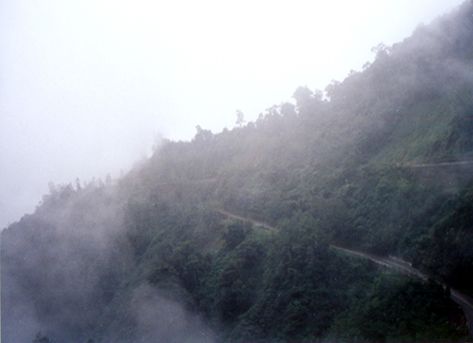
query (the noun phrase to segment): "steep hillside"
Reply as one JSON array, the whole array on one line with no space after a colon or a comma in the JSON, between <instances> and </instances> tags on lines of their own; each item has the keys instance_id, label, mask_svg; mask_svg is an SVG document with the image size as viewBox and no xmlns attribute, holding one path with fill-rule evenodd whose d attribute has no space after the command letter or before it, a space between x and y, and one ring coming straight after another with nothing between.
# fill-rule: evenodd
<instances>
[{"instance_id":1,"label":"steep hillside","mask_svg":"<svg viewBox=\"0 0 473 343\"><path fill-rule=\"evenodd\" d=\"M58 187L45 197L34 214L28 215L2 232L2 340L17 343L48 339L58 342L246 342L269 341L294 342L326 339L346 341L456 341L467 337L466 319L461 310L449 297L449 285L473 296L473 275L471 199L473 190L473 4L466 2L461 8L427 26L419 27L410 38L391 47L379 46L375 62L326 88L326 94L300 87L295 93L296 106L287 103L272 107L255 122L217 134L200 128L191 142L166 142L154 152L153 156L117 182ZM431 276L431 282L420 282L333 251L330 243L378 254L401 256Z\"/></svg>"}]
</instances>

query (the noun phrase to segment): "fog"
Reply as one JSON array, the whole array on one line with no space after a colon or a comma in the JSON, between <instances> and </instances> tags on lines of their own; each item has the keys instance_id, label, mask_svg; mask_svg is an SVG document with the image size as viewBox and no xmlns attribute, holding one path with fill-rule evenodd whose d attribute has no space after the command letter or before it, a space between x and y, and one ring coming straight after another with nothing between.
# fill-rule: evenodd
<instances>
[{"instance_id":1,"label":"fog","mask_svg":"<svg viewBox=\"0 0 473 343\"><path fill-rule=\"evenodd\" d=\"M42 334L54 337L53 342L69 342L71 336L80 337L80 341L89 341L89 333L103 329L101 342L127 343L168 342L211 343L215 341L212 331L197 314L189 310L185 301L187 293L177 285L168 286L152 285L142 281L127 288L121 284L124 275L129 275L137 269L130 244L127 240L123 215L126 211L120 201L115 187L111 185L96 185L91 183L84 187L55 189L52 194L43 198L43 206L36 212L36 216L25 216L21 221L2 233L6 239L1 247L2 257L2 340L10 342L31 342L35 335L40 338ZM109 317L119 317L121 327L113 326L105 330ZM35 237L30 241L20 234L23 229L28 237ZM20 276L24 270L29 278L27 282ZM105 306L110 306L113 311L104 311ZM130 325L136 330L130 334ZM117 308L116 301L122 302ZM19 260L17 252L22 252ZM38 245L45 248L37 250ZM118 293L117 287L123 287Z\"/></svg>"},{"instance_id":2,"label":"fog","mask_svg":"<svg viewBox=\"0 0 473 343\"><path fill-rule=\"evenodd\" d=\"M0 3L0 159L0 227L4 227L33 209L47 189L48 181L59 183L103 177L109 172L115 178L139 159L148 155L157 138L188 139L193 136L197 124L214 132L234 125L236 110L242 110L247 120L255 119L266 107L288 100L298 85L322 89L333 79L341 79L352 69L358 69L373 56L369 49L381 42L388 45L405 37L421 22L426 23L457 5L462 0L308 1L245 1L231 2L211 1L117 1L5 0Z\"/></svg>"},{"instance_id":3,"label":"fog","mask_svg":"<svg viewBox=\"0 0 473 343\"><path fill-rule=\"evenodd\" d=\"M213 343L215 340L211 331L196 315L188 312L184 308L179 302L163 292L145 284L138 287L133 293L131 303L131 311L137 323L137 335L140 339L136 343L158 342L181 343ZM114 337L111 341L116 342L120 342L120 337Z\"/></svg>"},{"instance_id":4,"label":"fog","mask_svg":"<svg viewBox=\"0 0 473 343\"><path fill-rule=\"evenodd\" d=\"M310 4L306 2L221 4L217 3L90 2L71 4L61 2L1 4L2 43L0 98L1 114L0 229L41 204L33 215L27 215L2 232L2 339L11 342L41 341L41 333L55 341L108 342L211 342L271 337L296 341L301 327L310 328L306 337L329 338L363 328L365 320L351 321L378 290L374 271L348 261L332 252L330 243L343 250L345 241L377 254L391 254L433 270L432 276L447 277L451 274L436 267L437 257L422 250L424 246L442 247L441 235L430 235L430 213L442 213L441 203L460 193L471 179L471 129L468 125L473 75L469 64L472 4L465 4L455 15L418 30L402 44L395 45L419 25L452 8L453 3L362 2L356 5L340 2ZM161 144L163 137L192 143ZM464 168L435 171L431 169L461 164ZM402 304L402 313L423 306ZM419 316L427 318L438 310L428 310ZM348 298L362 299L347 306ZM258 120L243 126L242 113L247 121ZM450 259L461 266L456 253ZM217 135L210 133L236 126ZM438 142L449 142L442 151ZM329 82L349 76L344 82ZM467 246L458 249L467 255Z\"/></svg>"}]
</instances>

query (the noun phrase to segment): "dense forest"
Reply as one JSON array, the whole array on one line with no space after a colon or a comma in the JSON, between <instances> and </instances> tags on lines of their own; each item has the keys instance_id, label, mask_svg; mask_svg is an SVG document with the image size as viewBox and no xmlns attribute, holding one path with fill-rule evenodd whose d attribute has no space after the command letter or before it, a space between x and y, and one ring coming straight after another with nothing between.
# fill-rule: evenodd
<instances>
[{"instance_id":1,"label":"dense forest","mask_svg":"<svg viewBox=\"0 0 473 343\"><path fill-rule=\"evenodd\" d=\"M1 232L2 285L2 341L7 343L38 342L94 342L98 343L201 342L448 342L468 339L468 316L450 297L451 288L473 298L473 70L473 3L467 1L452 13L416 30L409 38L392 46L377 46L375 60L340 82L333 82L323 91L299 87L294 94L295 102L272 106L255 121L215 134L200 127L191 142L164 141L149 158L120 179L52 186L35 211ZM334 245L379 256L397 256L429 276L428 280L419 280L336 250Z\"/></svg>"}]
</instances>

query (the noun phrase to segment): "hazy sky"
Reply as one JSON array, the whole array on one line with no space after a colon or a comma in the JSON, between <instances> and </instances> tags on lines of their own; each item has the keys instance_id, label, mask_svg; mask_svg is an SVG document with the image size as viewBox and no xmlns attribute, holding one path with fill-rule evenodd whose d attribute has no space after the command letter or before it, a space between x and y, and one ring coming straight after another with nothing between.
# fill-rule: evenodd
<instances>
[{"instance_id":1,"label":"hazy sky","mask_svg":"<svg viewBox=\"0 0 473 343\"><path fill-rule=\"evenodd\" d=\"M174 139L190 139L197 124L214 132L234 125L236 109L242 109L247 119L253 119L267 107L288 100L298 85L322 89L333 79L341 79L352 69L359 70L365 62L372 59L371 48L381 42L391 44L409 35L419 23L427 23L440 14L450 11L463 0L286 0L240 0L236 1L214 0L153 0L0 0L0 228L20 218L23 213L32 211L50 182L61 183L73 181L77 177L89 181L93 176L102 177L108 172L115 176L130 167L134 161L148 154L157 134Z\"/></svg>"}]
</instances>

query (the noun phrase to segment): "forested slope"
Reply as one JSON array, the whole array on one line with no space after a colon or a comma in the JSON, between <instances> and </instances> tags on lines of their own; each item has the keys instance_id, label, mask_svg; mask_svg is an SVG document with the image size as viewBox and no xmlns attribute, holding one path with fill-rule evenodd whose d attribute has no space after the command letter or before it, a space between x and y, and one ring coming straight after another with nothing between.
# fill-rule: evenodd
<instances>
[{"instance_id":1,"label":"forested slope","mask_svg":"<svg viewBox=\"0 0 473 343\"><path fill-rule=\"evenodd\" d=\"M342 82L332 82L324 93L301 87L294 94L296 105L286 103L271 107L254 122L216 134L200 128L191 142L164 142L150 157L117 182L57 186L46 195L34 214L28 215L2 232L2 337L4 342L31 342L38 331L56 342L202 342L313 341L323 339L349 341L458 341L467 335L464 315L438 283L415 281L331 250L330 243L380 254L402 256L433 277L473 295L473 238L471 209L473 154L473 5L468 1L459 9L427 26L419 27L411 37L391 47L378 46L376 60L359 72L353 72ZM266 227L255 225L236 216L266 223Z\"/></svg>"}]
</instances>

